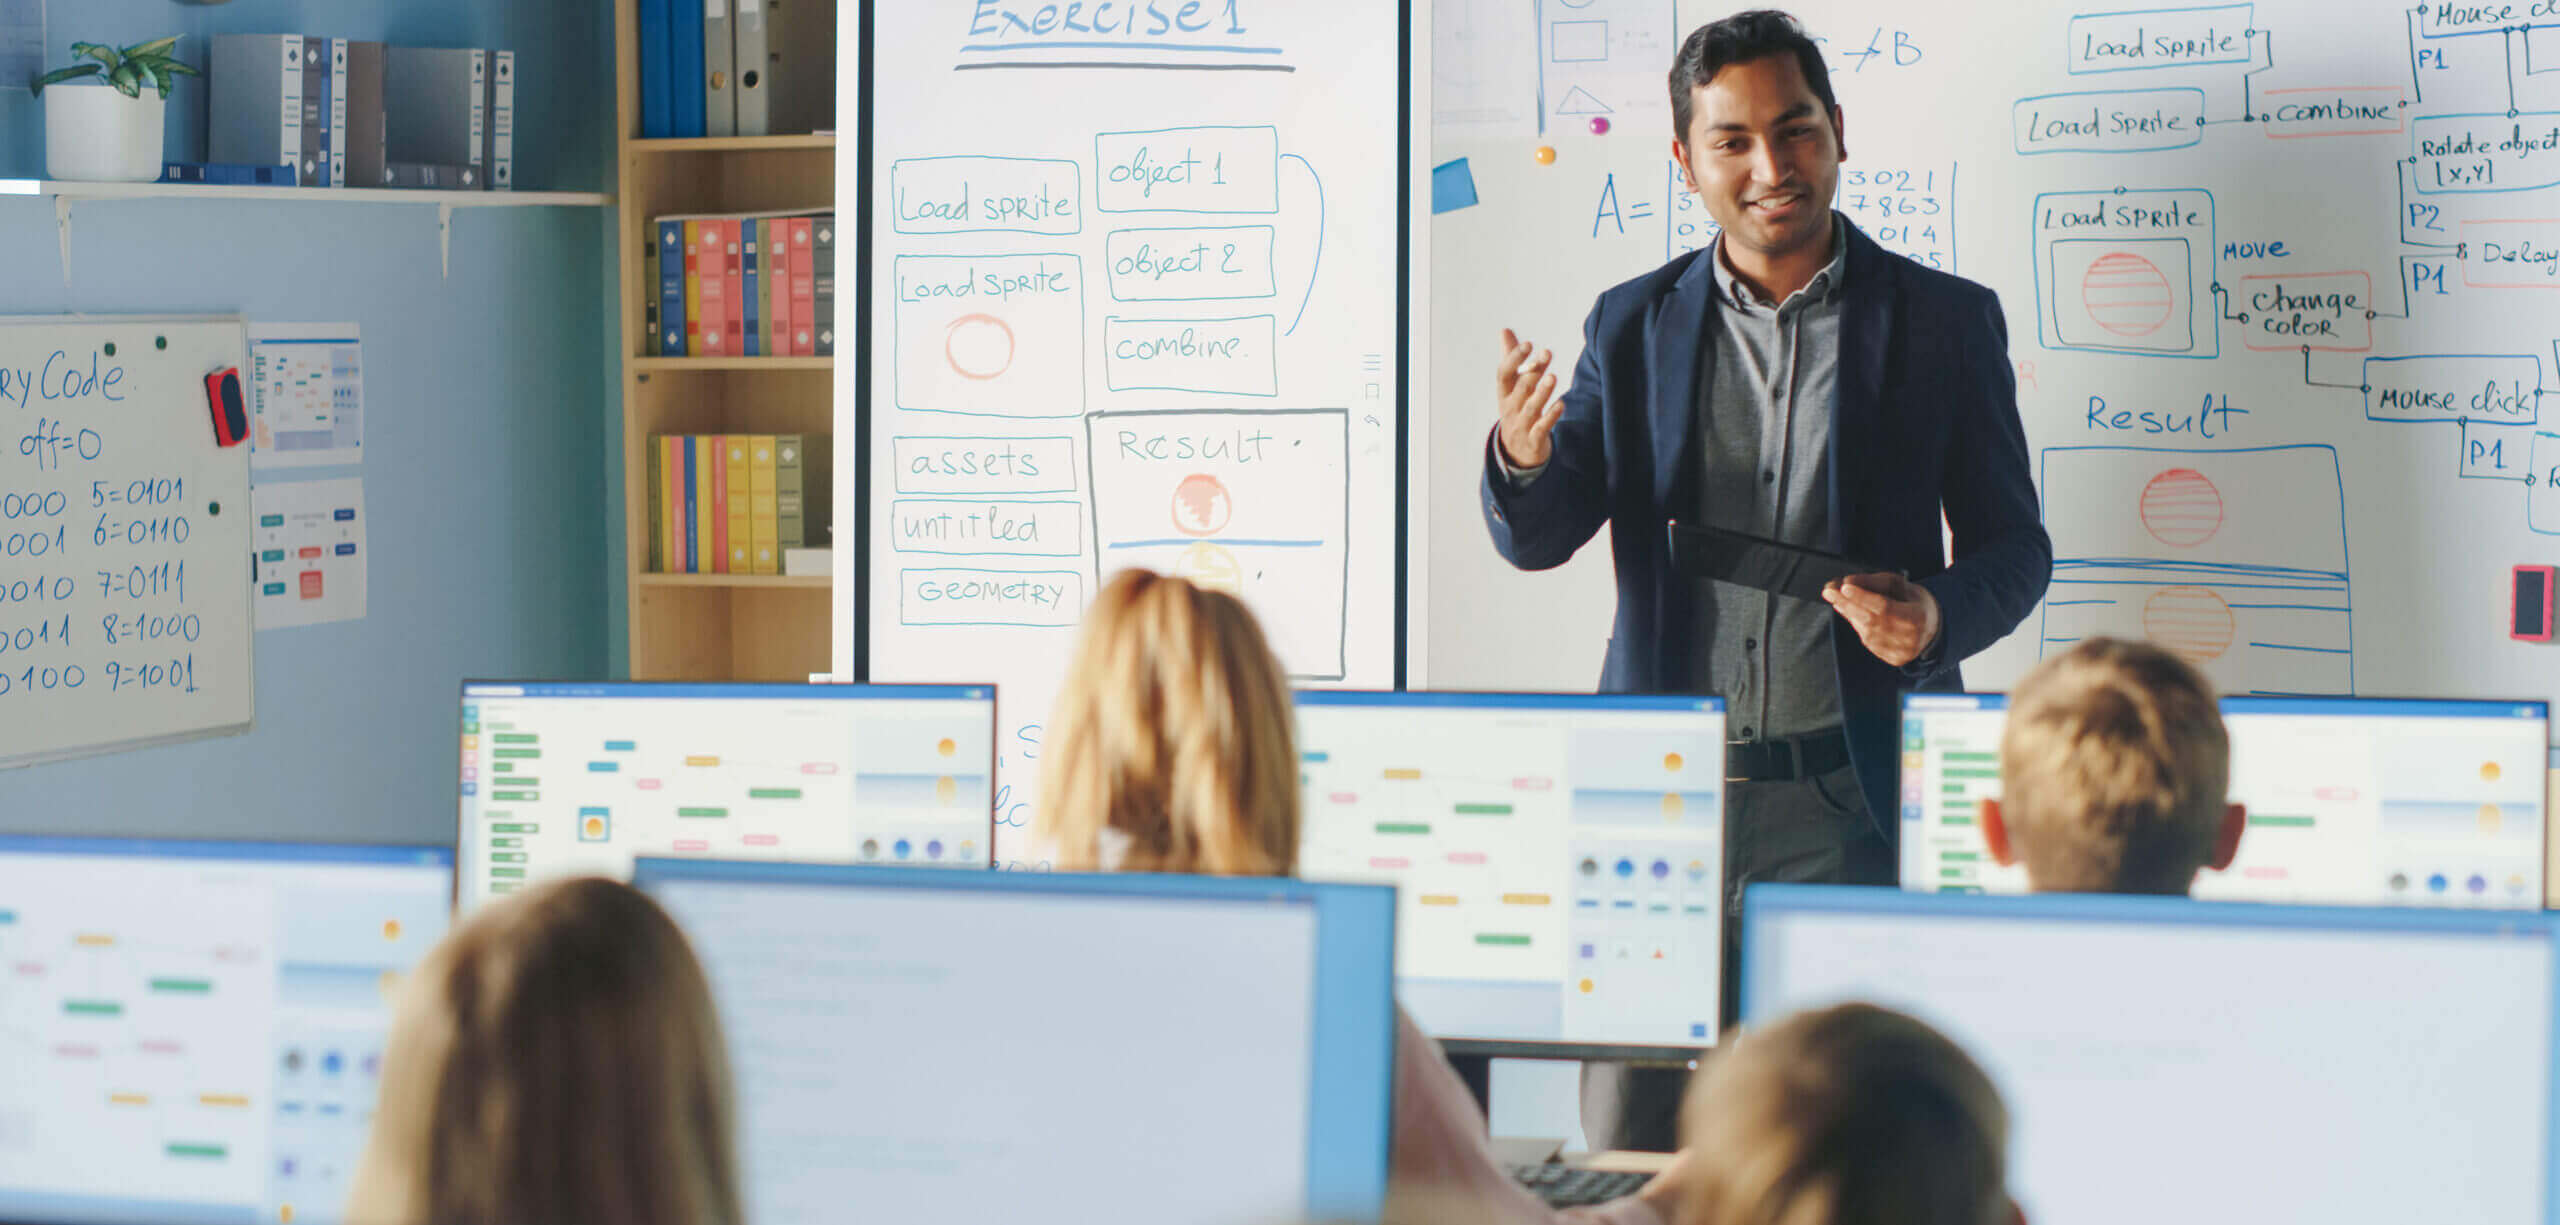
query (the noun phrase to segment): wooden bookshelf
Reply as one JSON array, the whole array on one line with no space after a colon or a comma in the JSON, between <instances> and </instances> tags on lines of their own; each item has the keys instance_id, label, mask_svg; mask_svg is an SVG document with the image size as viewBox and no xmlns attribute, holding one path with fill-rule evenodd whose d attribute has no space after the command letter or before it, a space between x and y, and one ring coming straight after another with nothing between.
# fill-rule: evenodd
<instances>
[{"instance_id":1,"label":"wooden bookshelf","mask_svg":"<svg viewBox=\"0 0 2560 1225\"><path fill-rule=\"evenodd\" d=\"M640 139L628 140L626 147L631 152L643 155L706 152L716 153L783 150L834 150L837 138L833 133L742 137Z\"/></svg>"},{"instance_id":2,"label":"wooden bookshelf","mask_svg":"<svg viewBox=\"0 0 2560 1225\"><path fill-rule=\"evenodd\" d=\"M669 433L833 433L834 359L821 357L647 357L645 257L654 239L651 219L664 215L831 207L834 191L836 139L831 133L676 139L641 139L636 9L634 0L616 0L619 280L615 291L622 367L622 452L618 459L626 545L622 568L628 596L628 676L656 680L801 680L831 667L832 581L828 577L653 573L649 568L648 441ZM820 74L833 78L834 31L802 28L775 47L798 61L776 66L814 89ZM792 0L795 17L832 22L833 5L821 0Z\"/></svg>"}]
</instances>

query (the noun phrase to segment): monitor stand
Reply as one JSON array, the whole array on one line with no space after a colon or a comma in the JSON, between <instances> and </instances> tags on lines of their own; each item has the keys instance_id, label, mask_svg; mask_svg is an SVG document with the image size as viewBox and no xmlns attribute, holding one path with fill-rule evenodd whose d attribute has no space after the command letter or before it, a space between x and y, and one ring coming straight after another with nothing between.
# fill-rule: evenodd
<instances>
[{"instance_id":1,"label":"monitor stand","mask_svg":"<svg viewBox=\"0 0 2560 1225\"><path fill-rule=\"evenodd\" d=\"M1489 1126L1492 1060L1490 1056L1449 1054L1447 1059L1471 1094L1480 1112L1487 1120Z\"/></svg>"}]
</instances>

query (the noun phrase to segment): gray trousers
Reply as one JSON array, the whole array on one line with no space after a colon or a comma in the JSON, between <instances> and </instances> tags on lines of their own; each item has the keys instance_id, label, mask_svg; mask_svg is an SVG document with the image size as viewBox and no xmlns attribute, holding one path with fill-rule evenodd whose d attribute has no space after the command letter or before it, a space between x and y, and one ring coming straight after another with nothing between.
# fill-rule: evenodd
<instances>
[{"instance_id":1,"label":"gray trousers","mask_svg":"<svg viewBox=\"0 0 2560 1225\"><path fill-rule=\"evenodd\" d=\"M1722 1023L1729 1026L1737 1015L1742 901L1745 886L1758 881L1893 885L1898 868L1872 826L1853 769L1847 767L1805 780L1733 783L1727 788L1724 854L1725 908L1721 990ZM1616 1149L1671 1151L1678 1147L1678 1115L1689 1076L1687 1069L1643 1067L1611 1062L1584 1063L1581 1080L1581 1113L1586 1138L1593 1151Z\"/></svg>"}]
</instances>

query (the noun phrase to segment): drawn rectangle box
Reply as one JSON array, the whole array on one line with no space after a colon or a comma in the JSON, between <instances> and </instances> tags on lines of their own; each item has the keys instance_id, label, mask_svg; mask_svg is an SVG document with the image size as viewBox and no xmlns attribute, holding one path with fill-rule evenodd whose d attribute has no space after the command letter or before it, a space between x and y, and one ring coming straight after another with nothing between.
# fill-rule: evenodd
<instances>
[{"instance_id":1,"label":"drawn rectangle box","mask_svg":"<svg viewBox=\"0 0 2560 1225\"><path fill-rule=\"evenodd\" d=\"M2311 444L2218 450L2101 446L2056 447L2042 452L2041 482L2056 559L2053 580L2041 617L2041 653L2049 654L2091 635L2154 639L2187 657L2224 693L2347 694L2354 692L2352 602L2343 484L2334 447Z\"/></svg>"},{"instance_id":2,"label":"drawn rectangle box","mask_svg":"<svg viewBox=\"0 0 2560 1225\"><path fill-rule=\"evenodd\" d=\"M2042 193L2034 198L2030 219L2036 252L2039 335L2044 346L2195 359L2218 357L2219 329L2199 326L2199 314L2212 305L2197 296L2216 282L2213 266L2216 207L2211 192L2196 188L2155 189Z\"/></svg>"},{"instance_id":3,"label":"drawn rectangle box","mask_svg":"<svg viewBox=\"0 0 2560 1225\"><path fill-rule=\"evenodd\" d=\"M1276 228L1267 226L1116 230L1106 236L1106 271L1110 294L1115 301L1203 301L1276 297L1274 262Z\"/></svg>"},{"instance_id":4,"label":"drawn rectangle box","mask_svg":"<svg viewBox=\"0 0 2560 1225\"><path fill-rule=\"evenodd\" d=\"M1277 396L1276 316L1266 315L1219 319L1106 319L1104 364L1107 388L1115 392L1148 390L1264 397Z\"/></svg>"},{"instance_id":5,"label":"drawn rectangle box","mask_svg":"<svg viewBox=\"0 0 2560 1225\"><path fill-rule=\"evenodd\" d=\"M2501 0L2490 0L2483 3L2431 3L2418 6L2418 31L2421 38L2435 39L2501 31L2511 25L2525 24L2528 6L2520 3L2506 3ZM2457 20L2446 21L2447 16Z\"/></svg>"},{"instance_id":6,"label":"drawn rectangle box","mask_svg":"<svg viewBox=\"0 0 2560 1225\"><path fill-rule=\"evenodd\" d=\"M2535 432L2533 423L2499 424L2465 421L2460 425L2460 444L2458 448L2458 475L2465 479L2485 479L2524 482L2532 470L2532 451Z\"/></svg>"},{"instance_id":7,"label":"drawn rectangle box","mask_svg":"<svg viewBox=\"0 0 2560 1225\"><path fill-rule=\"evenodd\" d=\"M1137 565L1233 591L1255 608L1283 665L1300 680L1339 680L1344 676L1349 553L1349 414L1346 409L1254 409L1097 412L1086 419L1098 577Z\"/></svg>"},{"instance_id":8,"label":"drawn rectangle box","mask_svg":"<svg viewBox=\"0 0 2560 1225\"><path fill-rule=\"evenodd\" d=\"M903 494L1020 494L1071 493L1076 491L1075 443L1071 437L908 436L892 438L895 492Z\"/></svg>"},{"instance_id":9,"label":"drawn rectangle box","mask_svg":"<svg viewBox=\"0 0 2560 1225\"><path fill-rule=\"evenodd\" d=\"M2043 95L2019 99L2013 106L2013 147L2021 156L2069 152L2114 154L2157 151L2191 147L2202 140L2205 96L2201 88L2181 87L2148 90L2092 91Z\"/></svg>"},{"instance_id":10,"label":"drawn rectangle box","mask_svg":"<svg viewBox=\"0 0 2560 1225\"><path fill-rule=\"evenodd\" d=\"M893 313L896 407L907 410L1025 419L1076 417L1084 411L1084 285L1079 257L1064 252L1004 255L907 255L893 260Z\"/></svg>"},{"instance_id":11,"label":"drawn rectangle box","mask_svg":"<svg viewBox=\"0 0 2560 1225\"><path fill-rule=\"evenodd\" d=\"M2546 24L2527 24L2523 30L2519 54L2533 76L2554 70L2546 66L2560 62L2560 25Z\"/></svg>"},{"instance_id":12,"label":"drawn rectangle box","mask_svg":"<svg viewBox=\"0 0 2560 1225\"><path fill-rule=\"evenodd\" d=\"M2530 471L2534 479L2527 484L2528 525L2533 532L2545 535L2560 536L2560 433L2537 431L2533 438L2530 461Z\"/></svg>"},{"instance_id":13,"label":"drawn rectangle box","mask_svg":"<svg viewBox=\"0 0 2560 1225\"><path fill-rule=\"evenodd\" d=\"M2270 139L2291 140L2346 136L2397 134L2406 129L2401 89L2386 85L2282 88L2262 91L2268 103L2265 121L2258 125Z\"/></svg>"},{"instance_id":14,"label":"drawn rectangle box","mask_svg":"<svg viewBox=\"0 0 2560 1225\"><path fill-rule=\"evenodd\" d=\"M1550 22L1550 61L1556 63L1586 63L1607 61L1609 54L1609 23L1603 19Z\"/></svg>"},{"instance_id":15,"label":"drawn rectangle box","mask_svg":"<svg viewBox=\"0 0 2560 1225\"><path fill-rule=\"evenodd\" d=\"M2072 16L2067 31L2066 71L2073 75L2179 68L2219 64L2251 64L2256 58L2253 4L2238 4L2082 14Z\"/></svg>"},{"instance_id":16,"label":"drawn rectangle box","mask_svg":"<svg viewBox=\"0 0 2560 1225\"><path fill-rule=\"evenodd\" d=\"M2420 116L2411 125L2411 185L2421 194L2495 194L2535 190L2560 185L2560 157L2551 156L2551 144L2560 141L2560 112L2527 112L2511 117L2505 112Z\"/></svg>"},{"instance_id":17,"label":"drawn rectangle box","mask_svg":"<svg viewBox=\"0 0 2560 1225\"><path fill-rule=\"evenodd\" d=\"M2560 219L2468 219L2461 222L2463 239L2460 250L2464 286L2471 288L2560 289Z\"/></svg>"},{"instance_id":18,"label":"drawn rectangle box","mask_svg":"<svg viewBox=\"0 0 2560 1225\"><path fill-rule=\"evenodd\" d=\"M936 234L979 232L1009 232L1061 236L1082 232L1082 209L1079 167L1072 160L966 156L901 159L892 163L890 195L895 233Z\"/></svg>"},{"instance_id":19,"label":"drawn rectangle box","mask_svg":"<svg viewBox=\"0 0 2560 1225\"><path fill-rule=\"evenodd\" d=\"M961 627L1070 628L1080 618L1084 576L1076 571L1013 571L954 568L901 570L898 575L900 624L909 627Z\"/></svg>"},{"instance_id":20,"label":"drawn rectangle box","mask_svg":"<svg viewBox=\"0 0 2560 1225\"><path fill-rule=\"evenodd\" d=\"M2047 246L2048 317L2058 347L2187 355L2195 350L2196 285L2192 272L2192 246L2186 238L2156 238L2125 241L2078 239L2053 241Z\"/></svg>"},{"instance_id":21,"label":"drawn rectangle box","mask_svg":"<svg viewBox=\"0 0 2560 1225\"><path fill-rule=\"evenodd\" d=\"M1138 131L1100 133L1096 138L1097 205L1100 211L1220 214L1271 214L1277 212L1278 139L1276 126L1201 126Z\"/></svg>"},{"instance_id":22,"label":"drawn rectangle box","mask_svg":"<svg viewBox=\"0 0 2560 1225\"><path fill-rule=\"evenodd\" d=\"M892 548L898 552L976 556L1081 557L1083 504L1075 501L896 499L891 501L889 528Z\"/></svg>"},{"instance_id":23,"label":"drawn rectangle box","mask_svg":"<svg viewBox=\"0 0 2560 1225\"><path fill-rule=\"evenodd\" d=\"M2235 301L2247 320L2242 324L2245 348L2258 351L2368 352L2372 347L2371 305L2373 300L2370 274L2361 270L2311 273L2250 275L2241 278Z\"/></svg>"},{"instance_id":24,"label":"drawn rectangle box","mask_svg":"<svg viewBox=\"0 0 2560 1225\"><path fill-rule=\"evenodd\" d=\"M2502 424L2534 424L2538 419L2537 399L2541 367L2535 355L2418 355L2366 358L2361 369L2367 417L2371 421L2412 422L2468 420Z\"/></svg>"}]
</instances>

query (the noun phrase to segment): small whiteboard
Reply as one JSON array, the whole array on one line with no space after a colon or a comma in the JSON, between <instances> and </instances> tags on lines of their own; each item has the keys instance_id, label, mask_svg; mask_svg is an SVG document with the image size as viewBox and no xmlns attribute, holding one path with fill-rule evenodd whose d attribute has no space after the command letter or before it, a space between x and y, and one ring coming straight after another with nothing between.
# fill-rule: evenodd
<instances>
[{"instance_id":1,"label":"small whiteboard","mask_svg":"<svg viewBox=\"0 0 2560 1225\"><path fill-rule=\"evenodd\" d=\"M253 690L248 446L218 447L208 412L207 374L246 366L244 326L237 319L54 319L0 320L0 768L246 730L253 719Z\"/></svg>"},{"instance_id":2,"label":"small whiteboard","mask_svg":"<svg viewBox=\"0 0 2560 1225\"><path fill-rule=\"evenodd\" d=\"M872 258L868 384L838 364L838 456L867 428L869 468L841 486L868 499L868 537L854 540L868 579L868 679L992 682L1000 686L999 859L1029 863L1039 741L1087 602L1122 569L1144 566L1234 594L1253 608L1294 683L1386 688L1399 682L1402 184L1400 23L1410 5L1378 0L1236 3L1091 6L1076 26L1012 22L975 0L874 7L866 52L852 23L843 63L870 62L869 100L851 77L839 81L840 113L874 112L868 166L839 162L838 201L870 197L869 230L838 242Z\"/></svg>"}]
</instances>

